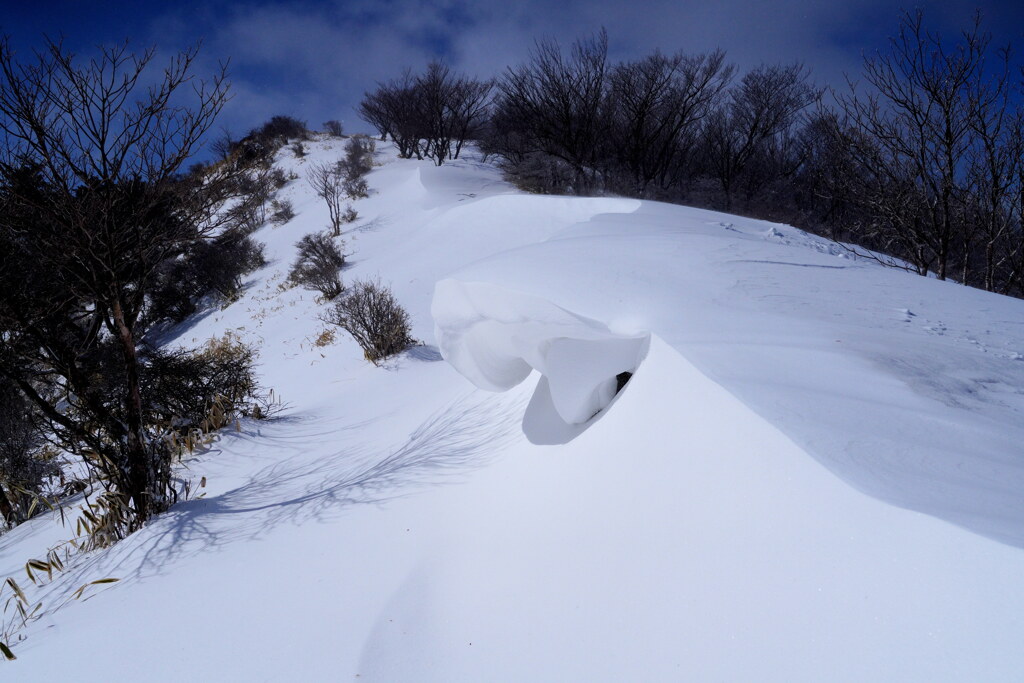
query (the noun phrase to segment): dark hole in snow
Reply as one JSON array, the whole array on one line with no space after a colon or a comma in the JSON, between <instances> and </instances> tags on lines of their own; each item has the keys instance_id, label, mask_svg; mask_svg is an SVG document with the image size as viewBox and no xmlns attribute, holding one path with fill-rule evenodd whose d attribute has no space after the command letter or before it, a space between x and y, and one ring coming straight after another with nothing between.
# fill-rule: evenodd
<instances>
[{"instance_id":1,"label":"dark hole in snow","mask_svg":"<svg viewBox=\"0 0 1024 683\"><path fill-rule=\"evenodd\" d=\"M632 376L633 373L626 371L620 373L616 375L616 395L620 392L628 382Z\"/></svg>"}]
</instances>

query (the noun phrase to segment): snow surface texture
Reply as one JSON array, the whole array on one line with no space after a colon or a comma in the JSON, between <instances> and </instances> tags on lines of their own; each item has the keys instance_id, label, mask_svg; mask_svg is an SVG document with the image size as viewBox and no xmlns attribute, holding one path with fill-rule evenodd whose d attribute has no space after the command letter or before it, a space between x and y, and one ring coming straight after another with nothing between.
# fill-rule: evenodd
<instances>
[{"instance_id":1,"label":"snow surface texture","mask_svg":"<svg viewBox=\"0 0 1024 683\"><path fill-rule=\"evenodd\" d=\"M267 245L268 266L253 274L241 299L222 310L210 309L169 333L168 344L192 346L231 330L259 348L262 381L288 404L278 420L244 423L187 464L183 474L208 481L203 497L179 505L109 550L84 556L44 586L27 584L23 565L72 533L54 516L41 516L0 537L0 577L15 576L44 616L30 624L0 676L14 681L242 681L349 680L372 681L1020 681L1024 650L1024 303L850 259L841 247L786 226L689 208L625 199L520 195L474 156L443 167L399 158L383 144L356 222L346 231L344 280L381 276L411 314L419 346L377 368L346 335L319 346L324 306L309 291L283 286L299 237L327 226L326 207L300 179L282 189L299 216L254 234ZM311 141L302 160L283 150L276 164L303 177L309 163L339 159L344 141ZM609 373L632 366L637 372L606 406ZM78 586L107 576L122 579L67 601ZM529 368L539 370L502 394L476 389L462 373L492 390L513 383ZM590 343L605 346L609 357L583 354ZM549 419L535 434L525 413ZM556 340L570 353L552 353L543 340ZM438 338L430 308L437 290Z\"/></svg>"},{"instance_id":2,"label":"snow surface texture","mask_svg":"<svg viewBox=\"0 0 1024 683\"><path fill-rule=\"evenodd\" d=\"M619 390L617 377L624 373L634 374L647 352L650 340L647 333L617 334L601 323L572 313L542 299L509 291L484 283L466 283L445 279L437 284L431 311L435 324L435 334L442 356L476 386L492 391L505 391L522 382L536 369L542 375L524 417L524 434L535 444L560 444L578 436L601 410L608 406Z\"/></svg>"},{"instance_id":3,"label":"snow surface texture","mask_svg":"<svg viewBox=\"0 0 1024 683\"><path fill-rule=\"evenodd\" d=\"M482 281L525 294L546 297L579 314L656 334L838 475L860 489L889 502L937 516L1005 542L1024 546L1024 365L1019 358L1024 341L1024 302L847 258L835 245L789 227L646 201L627 215L607 213L573 224L547 240L485 258L451 274L461 281Z\"/></svg>"}]
</instances>

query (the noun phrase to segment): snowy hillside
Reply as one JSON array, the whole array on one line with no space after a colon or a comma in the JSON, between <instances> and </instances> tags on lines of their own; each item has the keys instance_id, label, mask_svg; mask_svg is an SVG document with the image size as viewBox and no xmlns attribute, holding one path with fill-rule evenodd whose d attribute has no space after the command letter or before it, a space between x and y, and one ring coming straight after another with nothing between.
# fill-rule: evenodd
<instances>
[{"instance_id":1,"label":"snowy hillside","mask_svg":"<svg viewBox=\"0 0 1024 683\"><path fill-rule=\"evenodd\" d=\"M205 497L182 503L109 550L89 555L28 596L46 607L14 644L18 660L4 664L4 680L441 681L551 680L1012 681L1024 666L1024 302L880 267L791 227L684 207L619 198L568 198L519 194L494 168L471 157L443 166L400 159L381 144L368 198L353 203L360 216L344 235L349 260L342 281L379 276L410 312L420 345L376 368L346 334L320 347L324 306L310 291L283 286L298 238L327 226L327 209L301 179L282 189L299 215L284 225L259 230L270 263L254 274L241 300L183 324L170 344L192 345L230 330L259 348L261 378L287 405L275 420L247 422L186 463L192 479L206 478ZM0 536L0 576L24 577L24 563L73 533L45 515ZM311 163L339 158L342 140L312 143L305 159L282 150L277 165L302 177ZM86 600L66 601L75 587L107 576L121 581L91 588Z\"/></svg>"}]
</instances>

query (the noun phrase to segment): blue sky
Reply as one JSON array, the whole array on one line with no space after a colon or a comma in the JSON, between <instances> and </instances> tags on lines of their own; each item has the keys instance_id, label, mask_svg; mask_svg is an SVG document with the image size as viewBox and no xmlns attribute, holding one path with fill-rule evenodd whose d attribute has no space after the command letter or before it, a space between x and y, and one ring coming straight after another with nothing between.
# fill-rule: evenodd
<instances>
[{"instance_id":1,"label":"blue sky","mask_svg":"<svg viewBox=\"0 0 1024 683\"><path fill-rule=\"evenodd\" d=\"M219 123L240 134L275 114L293 115L316 127L329 118L341 119L349 130L366 130L353 111L363 92L407 66L418 68L430 58L440 57L462 70L488 77L526 58L535 38L554 38L566 44L606 26L613 58L631 58L654 50L699 52L721 47L742 70L764 62L805 61L818 84L841 85L844 73L857 75L863 54L885 48L887 37L896 30L900 8L922 7L928 27L953 38L979 8L996 43L1017 40L1024 51L1024 1L976 2L954 0L908 3L873 0L824 1L678 0L498 0L351 0L290 2L215 0L160 3L51 0L44 2L6 2L0 25L20 54L39 46L43 36L64 37L65 45L85 57L98 44L130 40L139 50L154 44L163 55L203 40L198 75L213 73L219 60L229 60L234 97Z\"/></svg>"}]
</instances>

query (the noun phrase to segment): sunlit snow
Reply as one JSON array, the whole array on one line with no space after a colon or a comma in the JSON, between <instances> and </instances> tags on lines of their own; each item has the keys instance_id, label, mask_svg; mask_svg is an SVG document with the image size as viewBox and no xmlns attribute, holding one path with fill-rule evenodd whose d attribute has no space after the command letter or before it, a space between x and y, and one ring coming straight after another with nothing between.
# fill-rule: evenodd
<instances>
[{"instance_id":1,"label":"sunlit snow","mask_svg":"<svg viewBox=\"0 0 1024 683\"><path fill-rule=\"evenodd\" d=\"M270 263L252 276L240 301L206 312L172 332L167 343L191 346L230 329L259 349L261 381L286 403L276 420L244 423L182 466L194 481L206 476L205 496L180 504L115 547L84 557L45 586L25 585L23 564L74 532L50 514L0 536L0 577L15 576L43 611L12 644L19 660L4 664L4 680L218 680L505 681L541 680L1014 681L1024 665L1024 302L881 267L791 227L696 209L620 198L566 198L520 194L475 155L442 167L399 158L383 143L357 221L346 229L344 281L379 276L409 310L420 345L376 368L341 331L335 344L317 346L325 304L284 282L299 237L327 226L327 210L300 179L281 190L299 213L289 224L259 230ZM277 164L302 176L310 163L340 158L343 142L323 140L301 160L282 150ZM87 580L119 577L78 602L66 598Z\"/></svg>"}]
</instances>

